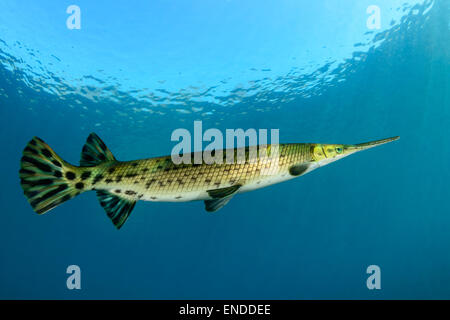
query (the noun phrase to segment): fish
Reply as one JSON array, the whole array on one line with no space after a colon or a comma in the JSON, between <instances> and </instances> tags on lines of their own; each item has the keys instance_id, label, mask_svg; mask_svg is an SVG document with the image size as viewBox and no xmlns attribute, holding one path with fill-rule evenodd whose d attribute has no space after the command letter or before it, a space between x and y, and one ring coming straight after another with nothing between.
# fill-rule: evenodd
<instances>
[{"instance_id":1,"label":"fish","mask_svg":"<svg viewBox=\"0 0 450 320\"><path fill-rule=\"evenodd\" d=\"M211 152L227 161L212 162L204 160L194 161L197 153L186 154L192 161L185 163L175 163L171 155L131 161L118 161L104 143L95 133L91 133L82 149L80 165L76 166L65 161L52 150L42 139L35 137L25 146L20 163L19 178L24 194L32 208L37 214L43 214L86 191L95 191L101 205L116 228L120 229L129 217L138 200L148 201L182 202L198 200L204 201L206 211L215 212L225 206L236 194L251 191L302 176L316 169L360 151L398 140L399 136L358 144L286 143L288 144L265 145L219 150ZM256 158L253 151L256 147ZM236 155L246 155L240 158ZM232 161L228 160L231 155Z\"/></svg>"}]
</instances>

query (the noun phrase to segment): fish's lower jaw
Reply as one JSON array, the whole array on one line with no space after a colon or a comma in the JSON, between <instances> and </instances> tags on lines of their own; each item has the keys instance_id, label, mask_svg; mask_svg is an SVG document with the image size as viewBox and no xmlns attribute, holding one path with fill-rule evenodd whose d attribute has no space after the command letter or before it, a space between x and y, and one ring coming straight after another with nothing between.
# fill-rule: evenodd
<instances>
[{"instance_id":1,"label":"fish's lower jaw","mask_svg":"<svg viewBox=\"0 0 450 320\"><path fill-rule=\"evenodd\" d=\"M350 153L337 156L332 158L328 158L314 162L310 169L306 172L305 173L309 172L320 167L322 167L334 162L342 159L356 152L356 151Z\"/></svg>"}]
</instances>

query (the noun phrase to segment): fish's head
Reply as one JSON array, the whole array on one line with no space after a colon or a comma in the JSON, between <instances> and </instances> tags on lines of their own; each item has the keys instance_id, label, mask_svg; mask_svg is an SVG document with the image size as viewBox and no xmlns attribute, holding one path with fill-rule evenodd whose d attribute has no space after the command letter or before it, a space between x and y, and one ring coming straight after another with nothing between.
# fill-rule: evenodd
<instances>
[{"instance_id":1,"label":"fish's head","mask_svg":"<svg viewBox=\"0 0 450 320\"><path fill-rule=\"evenodd\" d=\"M349 155L353 152L346 148L346 145L340 144L312 144L311 149L311 161L318 166L322 166L330 163L345 157Z\"/></svg>"},{"instance_id":2,"label":"fish's head","mask_svg":"<svg viewBox=\"0 0 450 320\"><path fill-rule=\"evenodd\" d=\"M379 140L354 145L336 144L311 144L311 161L318 166L322 166L341 159L354 153L387 143L394 141L399 139L399 136L395 137Z\"/></svg>"}]
</instances>

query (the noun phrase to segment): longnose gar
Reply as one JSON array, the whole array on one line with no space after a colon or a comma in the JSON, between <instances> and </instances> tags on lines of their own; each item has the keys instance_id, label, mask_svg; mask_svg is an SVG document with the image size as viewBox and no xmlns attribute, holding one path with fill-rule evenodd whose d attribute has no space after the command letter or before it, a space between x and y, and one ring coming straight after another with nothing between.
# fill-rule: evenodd
<instances>
[{"instance_id":1,"label":"longnose gar","mask_svg":"<svg viewBox=\"0 0 450 320\"><path fill-rule=\"evenodd\" d=\"M95 190L100 202L115 226L119 228L124 224L138 200L153 201L182 201L204 200L206 210L212 212L218 210L228 203L235 194L257 189L297 177L354 153L396 140L396 137L353 145L335 144L301 143L260 146L257 158L251 157L252 147L218 150L214 152L227 159L226 155L234 155L245 154L245 159L231 157L235 160L212 163L203 160L199 165L194 162L175 164L171 156L166 156L125 162L117 161L111 152L97 135L92 132L82 150L80 166L74 166L63 160L40 138L34 137L25 148L21 160L20 179L24 193L32 207L38 214L42 214L85 191ZM259 156L264 147L266 156ZM195 154L191 153L189 158L194 159Z\"/></svg>"}]
</instances>

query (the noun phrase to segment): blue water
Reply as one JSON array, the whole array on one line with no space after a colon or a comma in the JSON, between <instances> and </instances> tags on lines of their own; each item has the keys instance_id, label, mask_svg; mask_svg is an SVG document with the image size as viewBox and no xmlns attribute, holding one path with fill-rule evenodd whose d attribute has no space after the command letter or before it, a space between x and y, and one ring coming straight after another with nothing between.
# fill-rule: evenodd
<instances>
[{"instance_id":1,"label":"blue water","mask_svg":"<svg viewBox=\"0 0 450 320\"><path fill-rule=\"evenodd\" d=\"M448 183L450 176L450 9L448 1L377 1L381 15L381 29L368 29L366 9L373 1L208 1L76 1L81 10L81 30L68 30L66 24L68 2L2 0L0 20L0 123L1 167L0 298L117 299L383 299L450 299L450 208ZM356 143L398 135L399 141L346 158L298 179L235 197L228 205L215 214L205 213L202 202L180 203L138 203L122 230L116 231L92 192L86 193L41 216L34 213L22 193L18 175L20 155L27 142L35 135L45 140L66 161L78 163L82 146L90 132L97 132L120 161L169 154L174 144L169 137L175 128L193 129L193 120L203 120L203 128L279 128L281 142ZM66 289L66 267L75 264L81 267L81 290ZM381 268L381 290L368 290L366 268L373 264Z\"/></svg>"}]
</instances>

